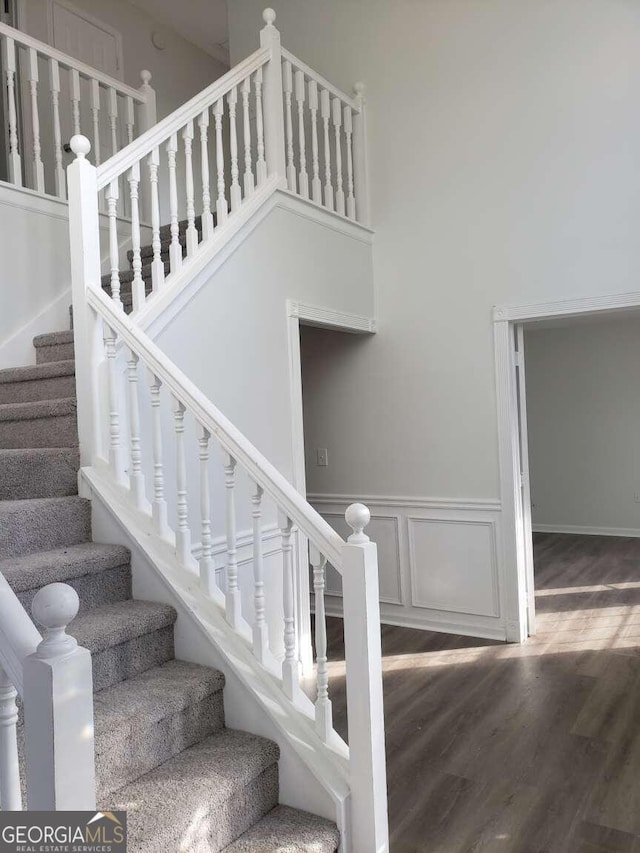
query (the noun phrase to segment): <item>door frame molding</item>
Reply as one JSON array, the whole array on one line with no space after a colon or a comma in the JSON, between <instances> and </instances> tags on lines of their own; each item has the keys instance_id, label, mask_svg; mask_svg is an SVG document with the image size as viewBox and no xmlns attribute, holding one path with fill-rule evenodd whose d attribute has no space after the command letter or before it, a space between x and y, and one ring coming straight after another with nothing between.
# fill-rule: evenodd
<instances>
[{"instance_id":1,"label":"door frame molding","mask_svg":"<svg viewBox=\"0 0 640 853\"><path fill-rule=\"evenodd\" d=\"M496 306L493 310L494 352L501 500L503 517L501 527L501 563L503 567L501 602L505 616L506 640L513 642L524 642L527 638L527 590L525 545L521 523L523 508L521 481L521 457L515 372L515 326L572 316L611 315L640 307L640 291L623 293L508 306ZM523 488L530 488L527 482Z\"/></svg>"},{"instance_id":2,"label":"door frame molding","mask_svg":"<svg viewBox=\"0 0 640 853\"><path fill-rule=\"evenodd\" d=\"M68 0L47 0L46 7L46 15L47 37L49 43L52 47L56 47L54 38L55 34L54 29L54 5L61 7L83 19L96 27L105 31L113 36L115 40L118 66L117 73L114 75L117 80L124 81L124 72L123 39L120 31L103 20L77 6Z\"/></svg>"}]
</instances>

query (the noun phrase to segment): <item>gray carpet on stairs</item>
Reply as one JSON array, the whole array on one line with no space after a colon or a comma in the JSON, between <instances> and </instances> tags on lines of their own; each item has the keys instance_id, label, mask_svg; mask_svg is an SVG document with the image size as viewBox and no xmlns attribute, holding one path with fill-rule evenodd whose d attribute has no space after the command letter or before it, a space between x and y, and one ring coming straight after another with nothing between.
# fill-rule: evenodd
<instances>
[{"instance_id":1,"label":"gray carpet on stairs","mask_svg":"<svg viewBox=\"0 0 640 853\"><path fill-rule=\"evenodd\" d=\"M9 500L51 497L65 497L77 494L77 473L80 462L77 447L69 448L29 448L0 449L0 500Z\"/></svg>"}]
</instances>

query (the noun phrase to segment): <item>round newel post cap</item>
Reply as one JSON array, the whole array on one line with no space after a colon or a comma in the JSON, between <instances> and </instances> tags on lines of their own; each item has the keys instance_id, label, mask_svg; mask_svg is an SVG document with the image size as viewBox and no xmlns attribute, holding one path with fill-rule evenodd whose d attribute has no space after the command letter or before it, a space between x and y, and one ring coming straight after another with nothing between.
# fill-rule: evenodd
<instances>
[{"instance_id":1,"label":"round newel post cap","mask_svg":"<svg viewBox=\"0 0 640 853\"><path fill-rule=\"evenodd\" d=\"M91 150L91 143L87 137L78 134L73 136L70 141L70 147L73 153L80 159L84 159L88 155Z\"/></svg>"},{"instance_id":2,"label":"round newel post cap","mask_svg":"<svg viewBox=\"0 0 640 853\"><path fill-rule=\"evenodd\" d=\"M354 84L354 92L357 97L363 97L366 89L364 82L359 81Z\"/></svg>"},{"instance_id":3,"label":"round newel post cap","mask_svg":"<svg viewBox=\"0 0 640 853\"><path fill-rule=\"evenodd\" d=\"M144 86L148 86L152 78L152 74L149 70L143 69L140 73L140 78Z\"/></svg>"},{"instance_id":4,"label":"round newel post cap","mask_svg":"<svg viewBox=\"0 0 640 853\"><path fill-rule=\"evenodd\" d=\"M276 13L274 9L268 7L264 9L262 14L263 20L267 26L273 26L276 19Z\"/></svg>"},{"instance_id":5,"label":"round newel post cap","mask_svg":"<svg viewBox=\"0 0 640 853\"><path fill-rule=\"evenodd\" d=\"M77 645L76 640L66 634L65 630L68 625L77 615L79 608L79 600L77 592L67 584L61 583L52 583L39 590L34 597L31 609L35 621L45 629L45 636L38 648L38 656L45 658L55 657L73 650Z\"/></svg>"},{"instance_id":6,"label":"round newel post cap","mask_svg":"<svg viewBox=\"0 0 640 853\"><path fill-rule=\"evenodd\" d=\"M369 524L371 516L368 507L360 503L354 503L348 507L345 513L345 518L348 524L354 531L348 538L348 542L355 544L362 544L370 541L368 536L363 532L365 527Z\"/></svg>"}]
</instances>

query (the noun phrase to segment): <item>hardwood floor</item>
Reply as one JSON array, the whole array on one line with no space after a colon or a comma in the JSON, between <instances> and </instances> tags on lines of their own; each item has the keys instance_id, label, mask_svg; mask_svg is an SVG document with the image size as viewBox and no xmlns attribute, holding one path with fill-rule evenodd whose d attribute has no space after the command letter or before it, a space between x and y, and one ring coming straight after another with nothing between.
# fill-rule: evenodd
<instances>
[{"instance_id":1,"label":"hardwood floor","mask_svg":"<svg viewBox=\"0 0 640 853\"><path fill-rule=\"evenodd\" d=\"M498 644L487 641L386 626L382 632L391 843L392 853L466 853L470 851L542 851L575 853L640 853L640 540L538 533L534 538L538 635L523 646ZM330 685L337 728L346 736L342 622L333 618L329 622Z\"/></svg>"}]
</instances>

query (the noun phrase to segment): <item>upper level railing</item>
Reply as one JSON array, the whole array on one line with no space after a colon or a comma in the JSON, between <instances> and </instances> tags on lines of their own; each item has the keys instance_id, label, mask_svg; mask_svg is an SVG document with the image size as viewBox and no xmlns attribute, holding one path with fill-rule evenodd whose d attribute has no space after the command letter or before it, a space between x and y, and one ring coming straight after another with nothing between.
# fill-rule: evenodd
<instances>
[{"instance_id":1,"label":"upper level railing","mask_svg":"<svg viewBox=\"0 0 640 853\"><path fill-rule=\"evenodd\" d=\"M64 199L67 195L64 158L65 146L73 135L84 133L92 139L93 159L96 164L116 154L156 121L155 93L150 85L151 76L148 71L141 71L142 87L137 90L8 25L0 24L0 51L2 58L6 96L8 135L7 178L10 183Z\"/></svg>"}]
</instances>

